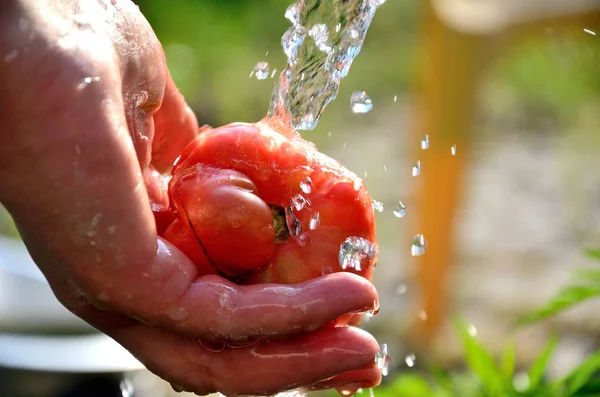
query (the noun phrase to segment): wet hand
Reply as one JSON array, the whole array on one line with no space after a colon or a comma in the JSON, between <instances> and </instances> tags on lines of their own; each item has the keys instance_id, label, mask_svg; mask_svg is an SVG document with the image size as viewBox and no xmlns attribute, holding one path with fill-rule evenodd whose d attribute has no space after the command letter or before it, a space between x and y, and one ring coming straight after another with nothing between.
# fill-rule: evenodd
<instances>
[{"instance_id":1,"label":"wet hand","mask_svg":"<svg viewBox=\"0 0 600 397\"><path fill-rule=\"evenodd\" d=\"M353 328L318 328L343 314L371 310L377 295L371 283L353 274L334 274L293 286L269 285L238 286L218 276L200 276L191 261L168 242L158 238L148 198L158 200L163 193L150 176L152 169L166 170L181 150L198 132L197 122L168 74L163 51L150 26L133 3L126 1L43 1L11 0L0 3L0 201L11 213L28 248L59 300L70 310L122 344L152 371L173 384L175 388L203 394L218 391L229 394L270 394L292 388L336 388L348 390L379 384L381 374L372 363L379 346L369 334Z\"/></svg>"}]
</instances>

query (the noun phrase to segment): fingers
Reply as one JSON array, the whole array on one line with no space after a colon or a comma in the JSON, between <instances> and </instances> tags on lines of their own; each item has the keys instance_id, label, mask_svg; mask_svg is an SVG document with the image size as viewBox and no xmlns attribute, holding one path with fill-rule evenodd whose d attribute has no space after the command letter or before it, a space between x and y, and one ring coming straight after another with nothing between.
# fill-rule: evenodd
<instances>
[{"instance_id":1,"label":"fingers","mask_svg":"<svg viewBox=\"0 0 600 397\"><path fill-rule=\"evenodd\" d=\"M242 341L263 336L275 336L314 330L347 313L365 312L373 309L378 300L377 293L372 284L362 277L348 273L336 273L295 285L278 285L270 284L239 286L220 276L209 275L196 278L196 269L186 257L168 242L159 239L159 248L154 259L148 262L147 267L112 269L112 287L93 285L88 288L98 291L96 303L105 309L128 314L149 324L157 325L192 337L213 340Z\"/></svg>"},{"instance_id":2,"label":"fingers","mask_svg":"<svg viewBox=\"0 0 600 397\"><path fill-rule=\"evenodd\" d=\"M239 348L226 347L221 351L213 351L191 339L187 339L152 327L138 325L107 332L134 354L151 370L183 389L202 395L218 391L226 395L272 395L281 391L308 386L343 373L371 366L378 350L377 342L367 333L355 328L329 328L288 338L264 340L250 346ZM367 385L377 382L375 374L367 373L365 379L361 379L361 372L344 376L356 384Z\"/></svg>"},{"instance_id":3,"label":"fingers","mask_svg":"<svg viewBox=\"0 0 600 397\"><path fill-rule=\"evenodd\" d=\"M167 71L165 91L162 103L158 110L154 115L154 126L155 130L152 145L152 163L159 172L168 172L186 145L197 135L199 130L197 120L195 115L187 105L182 95L177 88L171 77Z\"/></svg>"}]
</instances>

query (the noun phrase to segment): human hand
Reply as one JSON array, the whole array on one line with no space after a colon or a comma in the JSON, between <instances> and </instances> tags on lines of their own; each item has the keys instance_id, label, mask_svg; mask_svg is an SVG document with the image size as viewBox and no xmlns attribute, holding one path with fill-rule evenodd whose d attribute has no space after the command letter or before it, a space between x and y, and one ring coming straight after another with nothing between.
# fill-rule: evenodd
<instances>
[{"instance_id":1,"label":"human hand","mask_svg":"<svg viewBox=\"0 0 600 397\"><path fill-rule=\"evenodd\" d=\"M268 285L238 286L218 276L201 276L190 260L168 242L158 238L148 197L158 203L164 193L151 176L152 167L166 171L184 145L197 133L197 123L168 74L162 49L152 30L133 3L126 1L62 1L9 0L0 4L0 198L13 217L30 252L58 298L68 309L123 345L150 370L173 384L175 389L207 394L218 390L225 394L273 394L282 390L303 387L307 389L329 387L350 390L379 384L381 375L372 361L379 347L371 335L354 328L319 328L345 313L370 311L378 297L373 286L361 277L347 273L330 275L296 285Z\"/></svg>"}]
</instances>

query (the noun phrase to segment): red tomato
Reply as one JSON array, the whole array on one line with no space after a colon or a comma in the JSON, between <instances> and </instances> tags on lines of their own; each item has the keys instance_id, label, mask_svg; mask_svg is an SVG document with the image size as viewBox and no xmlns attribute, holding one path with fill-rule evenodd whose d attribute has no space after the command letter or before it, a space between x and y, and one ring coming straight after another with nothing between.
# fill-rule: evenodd
<instances>
[{"instance_id":1,"label":"red tomato","mask_svg":"<svg viewBox=\"0 0 600 397\"><path fill-rule=\"evenodd\" d=\"M370 279L376 259L375 224L372 202L362 181L338 162L323 154L288 127L263 121L255 124L235 123L200 133L186 148L173 168L169 188L170 208L177 218L162 236L174 243L195 262L201 272L209 273L215 270L239 283L297 283L335 271L351 271ZM349 237L366 239L373 249L373 254L359 257L360 266L343 269L339 262L340 248Z\"/></svg>"}]
</instances>

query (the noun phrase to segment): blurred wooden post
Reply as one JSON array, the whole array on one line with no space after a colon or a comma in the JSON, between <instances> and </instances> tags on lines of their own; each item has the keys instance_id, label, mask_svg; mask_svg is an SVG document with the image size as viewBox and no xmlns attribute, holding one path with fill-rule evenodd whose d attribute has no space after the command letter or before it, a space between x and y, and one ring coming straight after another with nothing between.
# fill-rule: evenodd
<instances>
[{"instance_id":1,"label":"blurred wooden post","mask_svg":"<svg viewBox=\"0 0 600 397\"><path fill-rule=\"evenodd\" d=\"M419 310L423 310L427 316L417 319L416 342L427 342L439 326L447 310L446 284L455 249L452 239L455 224L454 219L460 200L465 170L471 150L472 122L476 104L476 95L484 65L487 61L489 51L484 47L489 44L489 37L455 31L443 23L433 7L429 3L425 9L420 41L419 86L417 101L417 121L413 143L415 147L415 161L421 161L421 175L415 178L416 215L412 230L425 236L426 250L423 256L413 258L419 290ZM430 146L428 150L420 150L420 140L425 134L429 136ZM456 155L452 156L451 149L456 144Z\"/></svg>"},{"instance_id":2,"label":"blurred wooden post","mask_svg":"<svg viewBox=\"0 0 600 397\"><path fill-rule=\"evenodd\" d=\"M449 302L446 290L451 266L455 255L454 232L456 211L460 202L464 178L472 147L471 142L476 134L472 125L476 109L478 89L486 67L499 52L501 46L537 32L543 27L597 27L600 23L600 0L573 0L569 2L558 0L549 0L543 4L521 0L517 2L467 2L463 0L428 0L424 5L419 44L419 84L417 92L417 123L414 130L414 161L421 161L421 175L415 178L416 212L412 232L424 234L427 246L425 255L414 258L419 294L417 307L425 312L426 318L417 319L411 339L419 346L426 347L446 317ZM430 149L420 150L420 140L425 134L429 136ZM456 155L452 156L450 148L456 144Z\"/></svg>"}]
</instances>

